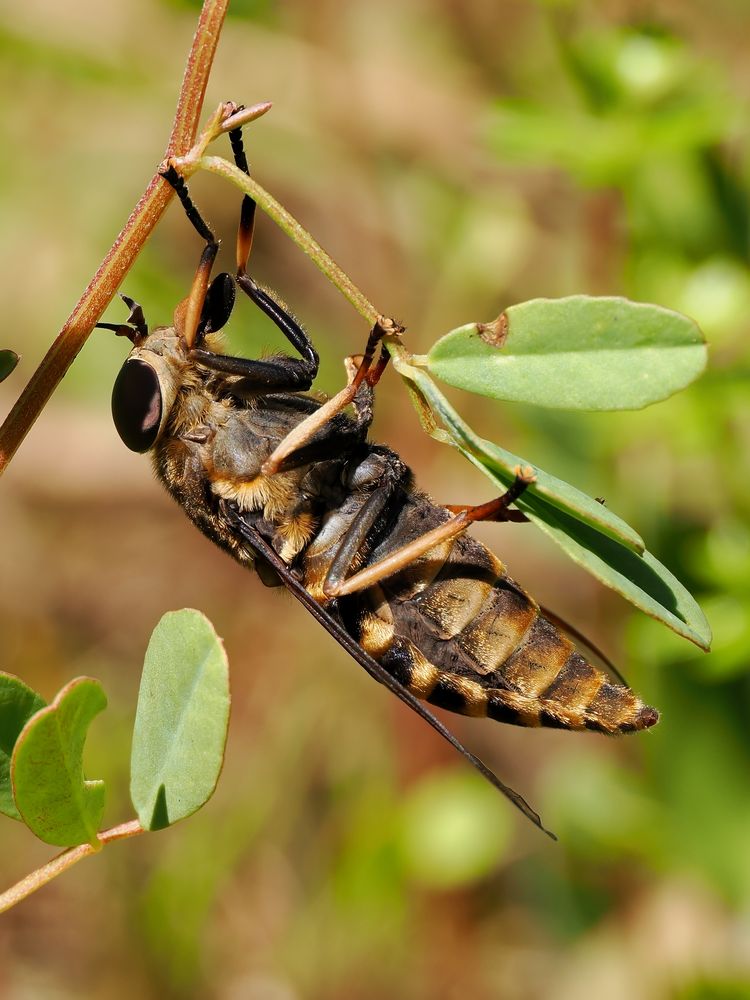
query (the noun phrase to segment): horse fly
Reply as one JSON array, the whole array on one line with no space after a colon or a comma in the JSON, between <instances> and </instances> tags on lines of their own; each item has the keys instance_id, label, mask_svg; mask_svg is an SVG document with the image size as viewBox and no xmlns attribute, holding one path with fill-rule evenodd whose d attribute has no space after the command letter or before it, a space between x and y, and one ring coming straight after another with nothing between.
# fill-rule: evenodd
<instances>
[{"instance_id":1,"label":"horse fly","mask_svg":"<svg viewBox=\"0 0 750 1000\"><path fill-rule=\"evenodd\" d=\"M389 359L382 337L403 332L393 320L378 318L360 359L349 359L349 384L327 403L308 394L318 370L318 354L304 329L275 294L259 285L247 273L256 206L247 194L242 200L237 245L237 273L209 279L219 244L192 202L183 178L169 164L164 173L205 245L189 295L176 309L172 325L149 330L140 306L125 297L131 312L125 324L99 324L128 337L134 345L115 382L112 404L115 425L125 445L136 452L151 452L159 479L200 531L244 565L256 569L265 585L285 585L361 666L427 721L542 830L538 814L463 745L423 704L527 727L540 726L616 734L646 729L658 721L658 712L590 663L510 575L501 561L465 531L472 522L525 520L513 505L534 477L531 468L517 468L515 481L503 496L482 506L450 507L437 504L415 486L411 471L390 448L368 441L375 387ZM297 353L250 360L222 353L220 332L231 313L237 287L272 320ZM240 127L229 133L236 165L248 174Z\"/></svg>"}]
</instances>

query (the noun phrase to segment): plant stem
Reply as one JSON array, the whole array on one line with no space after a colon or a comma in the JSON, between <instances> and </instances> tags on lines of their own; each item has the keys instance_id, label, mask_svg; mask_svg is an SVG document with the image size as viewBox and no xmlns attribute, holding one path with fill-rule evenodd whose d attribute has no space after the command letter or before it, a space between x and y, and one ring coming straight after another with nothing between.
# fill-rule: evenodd
<instances>
[{"instance_id":1,"label":"plant stem","mask_svg":"<svg viewBox=\"0 0 750 1000\"><path fill-rule=\"evenodd\" d=\"M173 188L155 173L135 208L50 348L0 428L0 475L2 473L59 383L128 272L173 195ZM166 156L181 155L187 152L195 139L209 74L229 0L204 0L203 6L186 64Z\"/></svg>"},{"instance_id":2,"label":"plant stem","mask_svg":"<svg viewBox=\"0 0 750 1000\"><path fill-rule=\"evenodd\" d=\"M98 834L99 847L88 843L67 849L40 868L30 874L0 895L0 913L4 912L21 901L84 858L99 852L104 845L114 841L139 835L146 832L136 819L109 829Z\"/></svg>"},{"instance_id":3,"label":"plant stem","mask_svg":"<svg viewBox=\"0 0 750 1000\"><path fill-rule=\"evenodd\" d=\"M255 200L264 212L293 240L364 318L373 326L379 314L373 305L332 258L286 209L268 192L253 179L223 158L214 156L204 156L190 164L186 164L190 173L195 169L203 169L226 178ZM183 165L176 161L175 166L179 169Z\"/></svg>"}]
</instances>

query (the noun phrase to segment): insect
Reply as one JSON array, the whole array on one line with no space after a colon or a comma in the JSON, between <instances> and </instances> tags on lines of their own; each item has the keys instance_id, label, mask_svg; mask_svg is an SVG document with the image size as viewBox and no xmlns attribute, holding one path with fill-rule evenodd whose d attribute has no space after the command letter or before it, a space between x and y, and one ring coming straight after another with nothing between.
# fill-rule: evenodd
<instances>
[{"instance_id":1,"label":"insect","mask_svg":"<svg viewBox=\"0 0 750 1000\"><path fill-rule=\"evenodd\" d=\"M448 507L437 504L415 486L411 472L394 451L368 440L375 387L389 360L382 337L403 332L393 320L378 319L360 359L349 359L349 384L327 403L308 394L318 370L318 355L307 333L274 294L258 285L247 273L256 207L249 195L243 197L237 241L237 273L209 279L219 244L193 203L183 180L171 166L162 175L175 188L189 219L206 244L188 297L177 307L172 325L148 329L141 307L124 296L131 312L125 324L99 324L131 339L133 347L116 380L112 400L114 423L125 445L136 452L151 452L159 479L201 531L241 563L256 570L266 585L285 585L364 668L424 718L542 830L538 814L467 749L423 704L518 725L592 730L614 734L649 728L658 721L658 713L590 663L512 578L495 555L464 532L472 522L525 520L513 504L534 477L519 468L515 481L503 496L479 507ZM297 353L252 360L222 353L219 333L232 312L237 288L272 320ZM240 128L229 132L236 165L249 174Z\"/></svg>"}]
</instances>

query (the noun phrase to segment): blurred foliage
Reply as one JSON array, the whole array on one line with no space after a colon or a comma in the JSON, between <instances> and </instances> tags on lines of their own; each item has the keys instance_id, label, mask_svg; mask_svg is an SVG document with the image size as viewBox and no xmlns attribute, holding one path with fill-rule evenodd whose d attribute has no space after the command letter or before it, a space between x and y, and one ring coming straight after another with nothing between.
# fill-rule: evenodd
<instances>
[{"instance_id":1,"label":"blurred foliage","mask_svg":"<svg viewBox=\"0 0 750 1000\"><path fill-rule=\"evenodd\" d=\"M709 374L685 394L635 414L566 414L455 397L478 431L607 502L640 531L652 551L702 600L715 631L715 651L706 657L586 579L528 527L493 527L485 533L529 592L591 635L663 717L655 731L615 742L594 736L530 732L457 719L459 732L532 801L561 839L554 846L478 789L475 778L366 678L282 596L265 590L201 538L156 487L144 459L124 452L110 425L108 399L125 348L117 338L94 335L2 481L1 665L48 696L77 673L101 677L111 695L107 732L91 731L91 756L112 792L105 823L127 819L127 759L138 678L130 672L156 619L170 606L200 606L218 626L233 666L234 715L223 779L210 806L180 828L107 850L5 917L0 942L0 992L4 996L108 997L377 998L737 998L750 996L750 692L749 359L750 149L745 0L634 2L429 0L375 5L365 0L237 4L222 39L207 101L273 99L274 111L249 131L248 148L257 177L313 232L383 311L405 320L414 351L425 351L444 332L534 296L621 294L684 311L700 322L712 345ZM34 0L0 11L0 110L3 302L6 337L24 356L0 397L5 406L44 352L162 155L196 6L170 0L73 0L65 6ZM286 297L317 339L323 356L322 389L340 387L342 355L362 348L363 326L295 249L260 219L254 273ZM380 388L377 434L398 448L433 494L453 504L489 498L479 474L425 441L392 376ZM177 210L169 212L126 283L152 323L167 322L195 267L196 243ZM1 879L6 886L48 855L10 820L3 823ZM237 192L199 177L193 193L231 250ZM239 310L228 336L239 351L277 348L275 334L250 308Z\"/></svg>"}]
</instances>

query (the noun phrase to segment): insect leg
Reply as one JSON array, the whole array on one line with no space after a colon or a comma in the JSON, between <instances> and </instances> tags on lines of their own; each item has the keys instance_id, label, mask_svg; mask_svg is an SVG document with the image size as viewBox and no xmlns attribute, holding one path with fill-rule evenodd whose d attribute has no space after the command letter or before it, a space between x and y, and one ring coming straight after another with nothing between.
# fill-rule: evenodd
<instances>
[{"instance_id":1,"label":"insect leg","mask_svg":"<svg viewBox=\"0 0 750 1000\"><path fill-rule=\"evenodd\" d=\"M163 178L173 187L189 220L198 233L206 242L188 297L176 307L174 320L176 329L183 338L188 347L192 347L196 341L209 287L210 274L219 248L219 243L191 200L185 180L178 173L171 164L162 174Z\"/></svg>"},{"instance_id":2,"label":"insect leg","mask_svg":"<svg viewBox=\"0 0 750 1000\"><path fill-rule=\"evenodd\" d=\"M303 391L310 388L318 370L319 359L309 336L284 306L246 274L245 268L252 244L256 203L250 196L244 194L241 207L237 243L237 284L266 315L271 319L301 356L301 360L284 356L262 361L228 356L201 349L193 349L192 358L204 367L221 374L238 376L243 380L232 387L245 394L274 391ZM174 171L164 174L175 188L192 223L205 239L213 236L189 198L185 183ZM236 164L244 173L250 174L242 140L241 127L231 131L229 135Z\"/></svg>"},{"instance_id":3,"label":"insect leg","mask_svg":"<svg viewBox=\"0 0 750 1000\"><path fill-rule=\"evenodd\" d=\"M173 166L171 164L160 174L174 189L190 222L207 244L214 245L218 248L218 241L192 201L189 194L186 182Z\"/></svg>"},{"instance_id":4,"label":"insect leg","mask_svg":"<svg viewBox=\"0 0 750 1000\"><path fill-rule=\"evenodd\" d=\"M403 328L392 320L379 316L369 335L364 355L355 373L346 387L326 402L315 412L295 427L281 442L265 462L261 470L264 475L271 475L279 471L284 461L292 452L296 451L317 432L319 428L354 401L360 386L365 379L371 387L377 383L388 361L387 351L383 351L376 365L372 366L375 349L385 335L402 333Z\"/></svg>"},{"instance_id":5,"label":"insect leg","mask_svg":"<svg viewBox=\"0 0 750 1000\"><path fill-rule=\"evenodd\" d=\"M252 246L256 208L256 202L251 196L244 194L242 202L238 229L236 249L237 275L244 274ZM235 162L238 168L249 176L250 172L244 148L242 136L242 127L229 131L230 141Z\"/></svg>"},{"instance_id":6,"label":"insect leg","mask_svg":"<svg viewBox=\"0 0 750 1000\"><path fill-rule=\"evenodd\" d=\"M529 520L521 511L509 509L509 505L517 499L529 484L535 481L533 470L528 465L521 470L520 466L514 470L516 477L510 488L500 497L480 506L470 505L445 505L446 509L455 514L464 513L469 514L472 521L525 523Z\"/></svg>"},{"instance_id":7,"label":"insect leg","mask_svg":"<svg viewBox=\"0 0 750 1000\"><path fill-rule=\"evenodd\" d=\"M277 384L278 388L308 389L317 373L318 357L307 334L271 295L246 274L246 266L252 246L256 205L255 200L245 194L242 202L237 240L237 282L240 288L272 319L302 356L303 361L282 359L260 363L266 366L265 372L257 368L256 373L267 378L271 373L267 366L274 365L280 379L286 371L296 377L309 374L309 383ZM271 475L290 466L288 460L291 455L301 450L333 416L355 401L361 384L366 377L371 387L377 383L388 362L388 352L383 350L377 363L373 368L372 363L377 345L385 334L400 332L402 328L392 321L379 318L370 333L359 368L347 387L312 414L284 439L262 467L263 475ZM249 175L249 168L242 138L242 129L238 128L229 132L234 159L238 168ZM248 372L246 384L240 388L251 392L255 387L252 382L254 373ZM217 367L213 370L228 371ZM231 374L242 374L236 370Z\"/></svg>"},{"instance_id":8,"label":"insect leg","mask_svg":"<svg viewBox=\"0 0 750 1000\"><path fill-rule=\"evenodd\" d=\"M276 325L303 357L298 359L283 355L267 360L250 359L220 354L202 349L193 349L191 356L199 365L221 374L239 376L241 380L231 387L240 395L264 393L279 391L304 391L310 388L318 371L319 361L318 355L308 335L290 313L266 291L262 289L246 274L240 274L237 278L238 284Z\"/></svg>"},{"instance_id":9,"label":"insect leg","mask_svg":"<svg viewBox=\"0 0 750 1000\"><path fill-rule=\"evenodd\" d=\"M513 522L516 523L529 523L529 518L520 511L514 509L510 509L505 512L501 512L501 516L489 516L480 519L484 521ZM446 503L445 508L455 514L474 510L476 508L472 505L447 505Z\"/></svg>"},{"instance_id":10,"label":"insect leg","mask_svg":"<svg viewBox=\"0 0 750 1000\"><path fill-rule=\"evenodd\" d=\"M362 590L405 568L436 545L460 534L474 522L489 520L508 520L508 508L535 479L530 467L517 467L515 481L502 496L485 504L463 510L438 527L429 531L396 550L381 560L333 586L326 585L324 589L327 597L336 598Z\"/></svg>"},{"instance_id":11,"label":"insect leg","mask_svg":"<svg viewBox=\"0 0 750 1000\"><path fill-rule=\"evenodd\" d=\"M366 382L360 388L353 401L355 413L354 420L342 420L334 417L318 430L302 445L286 456L279 465L278 471L283 472L316 462L342 457L350 453L364 442L373 417L372 396L372 389Z\"/></svg>"},{"instance_id":12,"label":"insect leg","mask_svg":"<svg viewBox=\"0 0 750 1000\"><path fill-rule=\"evenodd\" d=\"M393 496L402 485L407 474L405 466L399 461L380 459L373 467L370 473L377 483L362 505L338 544L323 581L322 592L327 597L336 597L346 592L343 588L347 574L371 531L389 504ZM360 573L350 578L355 579Z\"/></svg>"}]
</instances>

